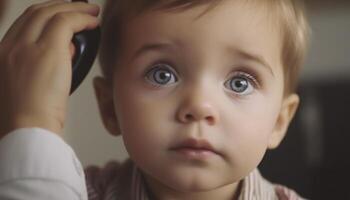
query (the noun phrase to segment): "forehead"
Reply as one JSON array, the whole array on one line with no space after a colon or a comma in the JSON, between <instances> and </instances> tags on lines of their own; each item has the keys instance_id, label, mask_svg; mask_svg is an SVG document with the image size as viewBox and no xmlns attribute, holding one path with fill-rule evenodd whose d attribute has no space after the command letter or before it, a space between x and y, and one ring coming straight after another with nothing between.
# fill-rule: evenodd
<instances>
[{"instance_id":1,"label":"forehead","mask_svg":"<svg viewBox=\"0 0 350 200\"><path fill-rule=\"evenodd\" d=\"M227 49L236 49L256 55L260 56L267 60L272 66L276 66L280 65L281 42L281 35L279 32L279 28L273 18L270 17L266 9L244 1L224 1L206 13L209 4L196 6L189 9L165 10L158 10L148 11L129 20L123 29L122 35L122 51L126 53L125 58L130 58L142 45L163 42L169 42L174 43L184 51L198 50L209 53L211 51L221 51Z\"/></svg>"}]
</instances>

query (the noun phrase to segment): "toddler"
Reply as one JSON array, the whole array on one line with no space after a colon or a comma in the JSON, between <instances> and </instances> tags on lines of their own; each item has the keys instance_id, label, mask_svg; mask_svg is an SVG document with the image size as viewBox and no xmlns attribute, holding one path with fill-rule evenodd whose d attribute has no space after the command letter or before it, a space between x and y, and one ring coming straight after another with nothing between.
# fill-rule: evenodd
<instances>
[{"instance_id":1,"label":"toddler","mask_svg":"<svg viewBox=\"0 0 350 200\"><path fill-rule=\"evenodd\" d=\"M166 1L126 0L107 0L102 21L102 35L100 57L103 76L94 78L94 86L103 124L111 135L121 136L131 158L123 163L111 162L102 168L89 167L82 173L79 162L69 147L58 136L63 128L66 101L69 89L69 80L59 81L55 94L44 99L31 98L33 100L50 102L52 98L63 99L40 114L26 106L22 115L12 111L9 118L11 126L3 128L8 134L2 140L0 160L9 164L0 170L0 182L6 189L0 191L12 198L9 189L14 187L15 181L30 176L38 176L43 185L36 187L27 183L25 191L37 199L46 195L58 199L71 199L110 200L114 199L131 200L210 200L245 200L302 199L293 191L281 185L274 185L262 177L257 168L267 149L275 149L283 139L300 101L295 91L299 72L307 50L308 28L302 4L294 0L259 0L170 0ZM75 8L72 18L85 17L86 24L66 29L66 35L57 36L51 31L63 24L59 19L69 19L55 16L39 38L44 44L55 43L49 38L55 35L62 45L57 44L64 56L53 60L49 53L36 57L39 61L46 55L48 63L61 63L61 68L66 65L73 52L69 40L74 32L95 27L97 23L93 17L97 15L96 7L79 3L65 3L52 1L33 9L36 17L53 12L59 5L67 7L57 12L64 13L73 12L73 4L81 6ZM45 169L43 173L30 172L22 173L22 177L6 175L7 184L1 176L15 163ZM11 146L16 143L27 147L25 155L20 154L27 161L20 161L7 155L19 154ZM39 116L53 116L55 120L49 120ZM69 76L67 68L64 75ZM41 120L32 120L34 116ZM50 193L50 187L56 188ZM32 150L40 147L41 151ZM34 161L35 156L41 158Z\"/></svg>"}]
</instances>

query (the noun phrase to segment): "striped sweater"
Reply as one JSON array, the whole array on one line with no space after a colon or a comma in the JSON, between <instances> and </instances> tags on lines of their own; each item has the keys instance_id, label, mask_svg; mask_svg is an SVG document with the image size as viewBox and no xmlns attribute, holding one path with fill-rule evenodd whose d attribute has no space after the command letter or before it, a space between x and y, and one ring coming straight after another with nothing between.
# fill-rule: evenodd
<instances>
[{"instance_id":1,"label":"striped sweater","mask_svg":"<svg viewBox=\"0 0 350 200\"><path fill-rule=\"evenodd\" d=\"M89 200L151 200L147 194L141 172L137 168L130 160L129 160L122 164L115 162L110 162L103 168L93 167L89 167L85 170ZM257 169L252 172L243 180L241 193L239 196L238 200L303 200L303 198L299 197L294 191L280 185L275 185L269 182L261 176Z\"/></svg>"}]
</instances>

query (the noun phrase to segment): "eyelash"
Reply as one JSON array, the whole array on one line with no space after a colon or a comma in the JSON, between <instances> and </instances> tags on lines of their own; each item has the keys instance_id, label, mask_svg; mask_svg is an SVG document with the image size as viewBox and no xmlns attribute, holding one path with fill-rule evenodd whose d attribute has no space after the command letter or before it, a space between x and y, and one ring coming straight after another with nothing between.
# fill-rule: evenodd
<instances>
[{"instance_id":1,"label":"eyelash","mask_svg":"<svg viewBox=\"0 0 350 200\"><path fill-rule=\"evenodd\" d=\"M159 87L166 87L166 85L163 85L158 83L154 83L148 76L151 72L157 70L157 69L161 70L166 70L170 72L174 76L175 82L175 83L178 82L179 79L176 70L171 66L174 66L170 63L166 61L159 61L154 63L153 63L148 67L147 68L146 72L144 76L147 81L148 81L153 85L158 88ZM167 66L169 67L164 67Z\"/></svg>"},{"instance_id":2,"label":"eyelash","mask_svg":"<svg viewBox=\"0 0 350 200\"><path fill-rule=\"evenodd\" d=\"M253 72L248 72L245 70L238 70L234 72L233 71L233 75L230 75L230 79L234 78L235 77L247 78L252 85L256 88L258 89L261 88L261 82L258 76Z\"/></svg>"},{"instance_id":3,"label":"eyelash","mask_svg":"<svg viewBox=\"0 0 350 200\"><path fill-rule=\"evenodd\" d=\"M260 89L262 85L261 86L261 81L257 73L252 70L247 69L249 68L242 69L244 68L239 68L232 72L230 76L230 78L225 81L225 82L233 78L238 77L245 78L252 84L255 89ZM179 80L177 71L174 69L174 65L170 62L165 60L162 60L154 62L148 66L144 77L147 77L147 74L156 69L157 68L161 68L166 69L172 72L174 75L177 81ZM163 65L168 66L170 67L159 67L159 65ZM157 85L160 87L162 87L162 85Z\"/></svg>"}]
</instances>

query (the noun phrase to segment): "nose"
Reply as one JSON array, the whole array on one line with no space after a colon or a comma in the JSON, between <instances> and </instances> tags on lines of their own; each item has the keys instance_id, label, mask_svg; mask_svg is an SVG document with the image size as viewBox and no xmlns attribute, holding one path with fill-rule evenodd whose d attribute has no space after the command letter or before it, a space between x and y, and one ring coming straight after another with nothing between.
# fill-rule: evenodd
<instances>
[{"instance_id":1,"label":"nose","mask_svg":"<svg viewBox=\"0 0 350 200\"><path fill-rule=\"evenodd\" d=\"M217 110L212 101L211 101L203 95L199 94L199 92L195 92L197 93L192 93L188 95L188 96L182 103L182 104L179 109L177 115L178 120L183 123L187 123L198 122L202 121L212 126L218 123L219 121L219 114Z\"/></svg>"}]
</instances>

